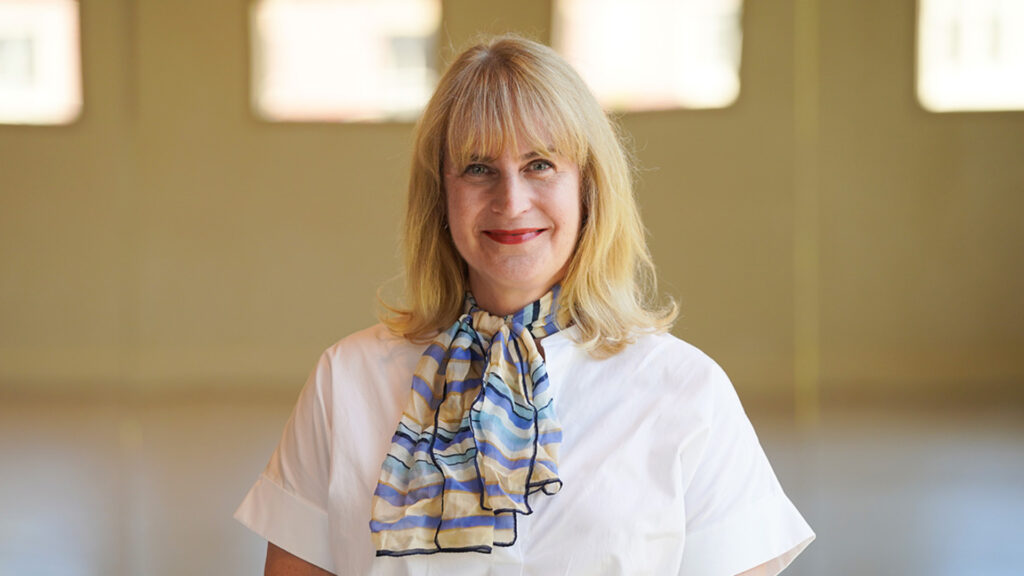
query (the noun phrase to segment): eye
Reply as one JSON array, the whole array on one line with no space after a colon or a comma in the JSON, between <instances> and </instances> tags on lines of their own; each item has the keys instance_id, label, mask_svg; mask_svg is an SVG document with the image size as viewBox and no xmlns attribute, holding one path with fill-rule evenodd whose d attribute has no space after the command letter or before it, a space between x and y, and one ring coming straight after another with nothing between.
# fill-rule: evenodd
<instances>
[{"instance_id":1,"label":"eye","mask_svg":"<svg viewBox=\"0 0 1024 576\"><path fill-rule=\"evenodd\" d=\"M475 176L480 176L485 175L489 173L489 167L483 164L476 163L468 165L464 171L464 175Z\"/></svg>"},{"instance_id":2,"label":"eye","mask_svg":"<svg viewBox=\"0 0 1024 576\"><path fill-rule=\"evenodd\" d=\"M535 172L540 172L551 169L554 167L552 163L547 160L539 159L531 161L528 165L528 170Z\"/></svg>"}]
</instances>

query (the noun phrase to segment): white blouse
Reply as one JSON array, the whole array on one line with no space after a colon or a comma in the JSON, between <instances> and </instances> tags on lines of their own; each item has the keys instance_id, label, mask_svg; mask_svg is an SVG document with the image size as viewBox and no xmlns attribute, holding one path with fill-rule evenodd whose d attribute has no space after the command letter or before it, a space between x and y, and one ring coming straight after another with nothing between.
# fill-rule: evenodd
<instances>
[{"instance_id":1,"label":"white blouse","mask_svg":"<svg viewBox=\"0 0 1024 576\"><path fill-rule=\"evenodd\" d=\"M240 522L289 553L339 575L408 576L638 575L733 576L760 566L757 574L776 575L815 538L813 532L783 492L726 374L701 351L670 335L647 335L612 358L596 360L574 344L572 327L542 341L563 438L558 464L563 487L555 496L534 495L530 501L535 513L518 518L516 544L484 554L474 552L376 558L369 534L370 505L381 464L410 391L411 375L425 346L407 342L378 325L342 340L324 353L302 391L275 453L235 514Z\"/></svg>"}]
</instances>

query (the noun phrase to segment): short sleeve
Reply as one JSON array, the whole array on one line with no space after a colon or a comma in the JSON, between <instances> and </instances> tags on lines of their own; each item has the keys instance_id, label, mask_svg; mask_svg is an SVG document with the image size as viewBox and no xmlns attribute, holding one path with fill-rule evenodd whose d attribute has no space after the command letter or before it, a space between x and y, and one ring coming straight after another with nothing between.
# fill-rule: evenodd
<instances>
[{"instance_id":1,"label":"short sleeve","mask_svg":"<svg viewBox=\"0 0 1024 576\"><path fill-rule=\"evenodd\" d=\"M277 447L268 464L235 513L235 518L250 529L276 545L294 555L329 571L336 571L329 546L328 499L331 459L331 422L330 418L332 371L329 357L325 354L321 358L302 390Z\"/></svg>"},{"instance_id":2,"label":"short sleeve","mask_svg":"<svg viewBox=\"0 0 1024 576\"><path fill-rule=\"evenodd\" d=\"M708 428L704 448L699 455L685 496L686 516L686 538L680 576L734 576L760 566L758 574L773 576L779 573L814 539L814 533L782 490L731 383L719 367L715 364L709 374Z\"/></svg>"}]
</instances>

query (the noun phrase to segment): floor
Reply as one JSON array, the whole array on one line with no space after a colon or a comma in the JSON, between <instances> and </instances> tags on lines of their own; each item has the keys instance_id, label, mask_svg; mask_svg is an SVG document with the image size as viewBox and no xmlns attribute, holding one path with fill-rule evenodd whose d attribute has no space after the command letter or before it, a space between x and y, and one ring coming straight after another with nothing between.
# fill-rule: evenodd
<instances>
[{"instance_id":1,"label":"floor","mask_svg":"<svg viewBox=\"0 0 1024 576\"><path fill-rule=\"evenodd\" d=\"M0 397L0 575L90 576L167 575L248 575L261 573L264 543L231 520L233 510L269 457L290 409L290 398L182 398L50 400ZM923 409L861 408L823 409L817 425L799 428L783 417L748 407L764 446L786 490L817 532L817 541L785 572L786 576L849 575L1010 576L1024 574L1024 409L1018 406Z\"/></svg>"}]
</instances>

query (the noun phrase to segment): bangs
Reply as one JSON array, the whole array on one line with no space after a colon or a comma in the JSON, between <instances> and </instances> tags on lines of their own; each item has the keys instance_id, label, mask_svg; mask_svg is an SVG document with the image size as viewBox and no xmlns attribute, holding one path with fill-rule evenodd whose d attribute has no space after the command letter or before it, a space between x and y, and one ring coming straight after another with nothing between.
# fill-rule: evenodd
<instances>
[{"instance_id":1,"label":"bangs","mask_svg":"<svg viewBox=\"0 0 1024 576\"><path fill-rule=\"evenodd\" d=\"M456 89L445 135L444 162L461 168L481 158L497 158L507 146L516 151L526 144L532 152L545 156L555 153L576 163L582 171L588 155L587 139L584 133L584 123L570 101L558 95L558 88L537 77L529 77L509 64L505 66L480 67L467 71Z\"/></svg>"}]
</instances>

